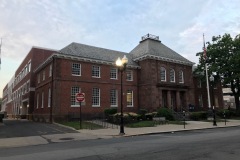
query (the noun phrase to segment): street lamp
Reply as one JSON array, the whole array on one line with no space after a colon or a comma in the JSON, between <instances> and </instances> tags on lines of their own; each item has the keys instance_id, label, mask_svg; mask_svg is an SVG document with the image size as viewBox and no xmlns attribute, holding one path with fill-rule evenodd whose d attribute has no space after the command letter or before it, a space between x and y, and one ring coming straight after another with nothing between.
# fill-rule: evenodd
<instances>
[{"instance_id":1,"label":"street lamp","mask_svg":"<svg viewBox=\"0 0 240 160\"><path fill-rule=\"evenodd\" d=\"M210 77L210 79L212 86L212 100L213 108L212 106L213 116L213 126L217 126L216 122L216 118L214 106L215 105L214 102L214 78L212 74Z\"/></svg>"},{"instance_id":2,"label":"street lamp","mask_svg":"<svg viewBox=\"0 0 240 160\"><path fill-rule=\"evenodd\" d=\"M122 82L123 72L124 71L126 70L126 66L128 62L128 60L125 54L124 57L121 59L119 56L118 59L116 61L116 65L121 73L121 89L120 93L121 91L120 95L121 94L120 98L121 104L121 108L120 123L120 135L124 135L125 134L124 131L123 116L123 105L122 98L123 100L122 96L123 97L122 89L123 91L122 87L123 88Z\"/></svg>"}]
</instances>

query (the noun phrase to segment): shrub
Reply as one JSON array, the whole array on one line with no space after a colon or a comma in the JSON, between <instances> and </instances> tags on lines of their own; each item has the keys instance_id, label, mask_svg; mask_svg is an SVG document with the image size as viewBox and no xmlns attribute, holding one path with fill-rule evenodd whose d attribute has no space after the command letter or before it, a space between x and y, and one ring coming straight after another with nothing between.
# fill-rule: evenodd
<instances>
[{"instance_id":1,"label":"shrub","mask_svg":"<svg viewBox=\"0 0 240 160\"><path fill-rule=\"evenodd\" d=\"M199 120L206 120L208 115L208 113L206 112L191 112L189 118L192 120L198 121Z\"/></svg>"},{"instance_id":2,"label":"shrub","mask_svg":"<svg viewBox=\"0 0 240 160\"><path fill-rule=\"evenodd\" d=\"M216 113L219 117L224 118L224 112L226 117L227 118L231 118L234 114L234 112L230 110L226 109L220 109L222 110L218 110Z\"/></svg>"},{"instance_id":3,"label":"shrub","mask_svg":"<svg viewBox=\"0 0 240 160\"><path fill-rule=\"evenodd\" d=\"M139 118L139 119L144 120L146 120L146 116L145 116L148 111L145 109L140 109L138 113L140 115Z\"/></svg>"},{"instance_id":4,"label":"shrub","mask_svg":"<svg viewBox=\"0 0 240 160\"><path fill-rule=\"evenodd\" d=\"M167 121L168 120L172 120L170 121L174 120L174 118L173 114L171 110L167 108L160 108L159 110L158 108L157 115L157 116L161 117L165 117Z\"/></svg>"},{"instance_id":5,"label":"shrub","mask_svg":"<svg viewBox=\"0 0 240 160\"><path fill-rule=\"evenodd\" d=\"M107 116L112 115L117 113L117 108L108 108L104 110L105 116Z\"/></svg>"}]
</instances>

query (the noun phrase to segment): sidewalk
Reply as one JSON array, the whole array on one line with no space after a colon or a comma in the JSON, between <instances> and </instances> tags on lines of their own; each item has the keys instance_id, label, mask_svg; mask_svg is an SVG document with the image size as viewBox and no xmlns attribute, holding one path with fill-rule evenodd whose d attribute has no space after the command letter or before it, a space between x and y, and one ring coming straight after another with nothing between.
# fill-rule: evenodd
<instances>
[{"instance_id":1,"label":"sidewalk","mask_svg":"<svg viewBox=\"0 0 240 160\"><path fill-rule=\"evenodd\" d=\"M54 134L50 135L33 136L29 137L20 137L10 138L0 139L0 148L18 147L25 146L34 145L47 144L53 142L63 142L75 140L79 140L102 139L123 137L119 135L119 128L117 129L113 129L107 128L109 129L87 130L85 129L81 130L77 130L80 132L78 133ZM193 130L207 129L218 128L227 127L240 126L240 120L228 120L227 125L223 122L219 122L218 121L217 126L213 126L212 122L191 121L187 121L187 125L185 126L185 130L183 125L175 125L173 124L159 125L155 127L131 128L129 128L125 127L125 133L124 137L133 136L162 133L175 132Z\"/></svg>"}]
</instances>

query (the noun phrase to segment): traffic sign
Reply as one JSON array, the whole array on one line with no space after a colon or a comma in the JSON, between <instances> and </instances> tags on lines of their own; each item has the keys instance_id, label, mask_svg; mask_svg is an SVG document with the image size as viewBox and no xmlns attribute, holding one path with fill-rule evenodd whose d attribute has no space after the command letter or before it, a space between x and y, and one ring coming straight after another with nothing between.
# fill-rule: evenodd
<instances>
[{"instance_id":1,"label":"traffic sign","mask_svg":"<svg viewBox=\"0 0 240 160\"><path fill-rule=\"evenodd\" d=\"M80 93L82 92L76 94L76 101L79 102L85 102L85 93Z\"/></svg>"}]
</instances>

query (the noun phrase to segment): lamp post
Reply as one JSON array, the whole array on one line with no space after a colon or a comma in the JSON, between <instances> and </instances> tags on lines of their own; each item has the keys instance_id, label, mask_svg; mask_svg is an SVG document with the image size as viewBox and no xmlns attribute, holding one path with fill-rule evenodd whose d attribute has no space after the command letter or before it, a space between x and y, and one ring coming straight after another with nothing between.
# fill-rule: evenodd
<instances>
[{"instance_id":1,"label":"lamp post","mask_svg":"<svg viewBox=\"0 0 240 160\"><path fill-rule=\"evenodd\" d=\"M214 78L212 74L210 77L210 79L212 86L212 102L213 108L212 106L213 116L213 126L217 126L216 121L216 117L214 105L215 105L214 102Z\"/></svg>"},{"instance_id":2,"label":"lamp post","mask_svg":"<svg viewBox=\"0 0 240 160\"><path fill-rule=\"evenodd\" d=\"M122 103L123 97L122 99L123 95L123 82L122 84L123 71L127 70L126 69L126 66L128 62L128 60L125 54L124 57L121 59L119 56L118 59L116 61L116 65L118 68L121 74L121 83L120 81L121 86L120 95L121 93L120 100L121 104L121 108L120 123L120 135L124 135L125 134L124 131L123 116L123 101Z\"/></svg>"}]
</instances>

